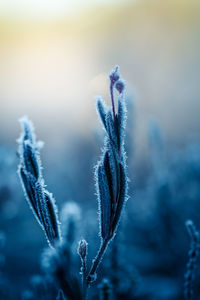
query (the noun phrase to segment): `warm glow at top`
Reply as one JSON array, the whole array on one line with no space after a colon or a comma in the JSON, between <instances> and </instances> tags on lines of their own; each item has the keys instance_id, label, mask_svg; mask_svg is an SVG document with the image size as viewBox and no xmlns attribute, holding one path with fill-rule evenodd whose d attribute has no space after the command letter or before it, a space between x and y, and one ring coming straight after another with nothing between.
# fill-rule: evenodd
<instances>
[{"instance_id":1,"label":"warm glow at top","mask_svg":"<svg viewBox=\"0 0 200 300\"><path fill-rule=\"evenodd\" d=\"M75 13L79 10L82 10L89 7L98 5L113 4L120 3L126 1L118 0L72 0L74 1L66 0L0 0L0 16L12 17L27 18L36 18L40 19L57 18L67 15Z\"/></svg>"}]
</instances>

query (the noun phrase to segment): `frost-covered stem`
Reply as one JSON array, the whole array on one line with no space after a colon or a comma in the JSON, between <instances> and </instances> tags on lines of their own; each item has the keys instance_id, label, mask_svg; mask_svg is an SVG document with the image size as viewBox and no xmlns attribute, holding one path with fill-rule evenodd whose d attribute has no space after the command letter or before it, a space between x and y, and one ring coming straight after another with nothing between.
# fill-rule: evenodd
<instances>
[{"instance_id":1,"label":"frost-covered stem","mask_svg":"<svg viewBox=\"0 0 200 300\"><path fill-rule=\"evenodd\" d=\"M87 244L86 240L82 239L79 243L77 251L81 259L81 270L80 274L82 275L82 294L83 300L86 300L87 298L87 248L88 244Z\"/></svg>"},{"instance_id":2,"label":"frost-covered stem","mask_svg":"<svg viewBox=\"0 0 200 300\"><path fill-rule=\"evenodd\" d=\"M92 263L92 266L89 273L87 277L87 286L89 286L91 282L95 280L96 279L92 280L93 276L94 278L98 267L101 262L104 255L109 242L110 242L110 239L106 239L104 240L103 240L100 247L96 257L95 258Z\"/></svg>"},{"instance_id":3,"label":"frost-covered stem","mask_svg":"<svg viewBox=\"0 0 200 300\"><path fill-rule=\"evenodd\" d=\"M122 94L125 87L124 82L120 79L119 68L117 65L115 70L110 73L110 93L112 108L111 107L107 109L101 99L98 100L97 105L97 109L101 120L105 130L106 131L105 146L102 157L98 164L97 164L95 177L96 181L97 192L99 208L99 217L101 244L96 256L92 262L91 268L87 276L87 287L96 280L96 272L101 262L109 243L115 234L124 204L127 199L127 182L125 158L125 152L123 151L124 135L126 112L124 100L120 95ZM114 87L118 92L118 109L117 114L115 113L114 92Z\"/></svg>"},{"instance_id":4,"label":"frost-covered stem","mask_svg":"<svg viewBox=\"0 0 200 300\"><path fill-rule=\"evenodd\" d=\"M87 267L86 258L82 260L82 288L83 300L86 300L87 298Z\"/></svg>"},{"instance_id":5,"label":"frost-covered stem","mask_svg":"<svg viewBox=\"0 0 200 300\"><path fill-rule=\"evenodd\" d=\"M113 118L115 122L115 105L114 101L113 88L113 83L111 80L110 85L110 95L112 104Z\"/></svg>"}]
</instances>

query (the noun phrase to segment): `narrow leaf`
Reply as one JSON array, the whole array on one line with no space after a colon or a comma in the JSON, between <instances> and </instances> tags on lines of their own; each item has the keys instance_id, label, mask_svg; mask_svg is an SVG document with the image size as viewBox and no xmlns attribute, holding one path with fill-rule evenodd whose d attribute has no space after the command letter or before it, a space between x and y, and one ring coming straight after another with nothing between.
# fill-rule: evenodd
<instances>
[{"instance_id":1,"label":"narrow leaf","mask_svg":"<svg viewBox=\"0 0 200 300\"><path fill-rule=\"evenodd\" d=\"M125 202L127 199L127 179L126 172L124 167L120 162L119 166L120 170L120 186L119 196L117 204L117 207L114 218L112 225L112 230L113 234L114 234L117 227L118 226L121 215L122 210Z\"/></svg>"},{"instance_id":2,"label":"narrow leaf","mask_svg":"<svg viewBox=\"0 0 200 300\"><path fill-rule=\"evenodd\" d=\"M103 126L105 129L106 131L106 108L105 104L102 99L101 97L98 97L96 105L98 113L100 117L101 123L102 121Z\"/></svg>"},{"instance_id":3,"label":"narrow leaf","mask_svg":"<svg viewBox=\"0 0 200 300\"><path fill-rule=\"evenodd\" d=\"M99 165L97 171L97 178L98 186L97 184L98 189L97 193L98 193L99 202L100 222L100 231L102 239L105 239L109 233L110 224L111 210L111 203L110 192L107 177L105 173L105 171L102 165Z\"/></svg>"}]
</instances>

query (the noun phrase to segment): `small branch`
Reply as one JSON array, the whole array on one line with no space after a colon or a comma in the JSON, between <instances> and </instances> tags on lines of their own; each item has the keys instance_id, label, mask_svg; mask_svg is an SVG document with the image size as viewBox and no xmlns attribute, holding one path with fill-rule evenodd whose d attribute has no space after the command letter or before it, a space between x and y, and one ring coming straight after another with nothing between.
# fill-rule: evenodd
<instances>
[{"instance_id":1,"label":"small branch","mask_svg":"<svg viewBox=\"0 0 200 300\"><path fill-rule=\"evenodd\" d=\"M92 266L89 273L87 277L87 286L89 286L91 282L95 280L95 278L93 280L93 276L94 278L98 267L105 253L106 247L107 249L108 244L110 241L110 239L106 239L102 242L96 257L95 258L92 263Z\"/></svg>"},{"instance_id":2,"label":"small branch","mask_svg":"<svg viewBox=\"0 0 200 300\"><path fill-rule=\"evenodd\" d=\"M87 268L86 259L85 259L83 260L82 261L82 286L83 296L83 300L86 300L87 298Z\"/></svg>"},{"instance_id":3,"label":"small branch","mask_svg":"<svg viewBox=\"0 0 200 300\"><path fill-rule=\"evenodd\" d=\"M79 245L78 246L77 252L79 255L81 259L81 266L82 284L82 292L83 300L86 300L87 298L87 249L88 245L86 241L83 239L79 241Z\"/></svg>"}]
</instances>

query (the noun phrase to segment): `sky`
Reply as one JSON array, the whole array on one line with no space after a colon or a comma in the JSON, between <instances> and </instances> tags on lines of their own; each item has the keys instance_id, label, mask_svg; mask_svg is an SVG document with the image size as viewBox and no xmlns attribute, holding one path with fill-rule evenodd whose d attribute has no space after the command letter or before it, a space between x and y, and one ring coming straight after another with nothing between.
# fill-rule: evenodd
<instances>
[{"instance_id":1,"label":"sky","mask_svg":"<svg viewBox=\"0 0 200 300\"><path fill-rule=\"evenodd\" d=\"M66 15L70 15L76 13L81 10L86 9L90 7L100 6L108 4L117 4L126 2L130 2L130 0L72 0L30 0L0 0L0 16L12 17L25 18L25 19L30 18L46 19L59 18ZM134 2L134 0L131 1Z\"/></svg>"},{"instance_id":2,"label":"sky","mask_svg":"<svg viewBox=\"0 0 200 300\"><path fill-rule=\"evenodd\" d=\"M199 86L200 68L200 0L140 0L136 1L98 0L71 1L63 0L0 0L0 145L6 143L14 143L19 133L20 128L17 120L25 114L33 121L42 140L56 144L55 138L62 143L66 135L75 131L83 135L96 130L98 125L95 107L95 95L102 95L105 101L109 104L108 85L108 74L116 64L120 65L121 73L127 83L127 91L135 104L137 131L136 135L142 142L136 142L140 146L145 141L149 119L156 119L160 124L168 140L182 143L186 143L191 140L199 139L200 133L199 115L200 107L200 90Z\"/></svg>"}]
</instances>

